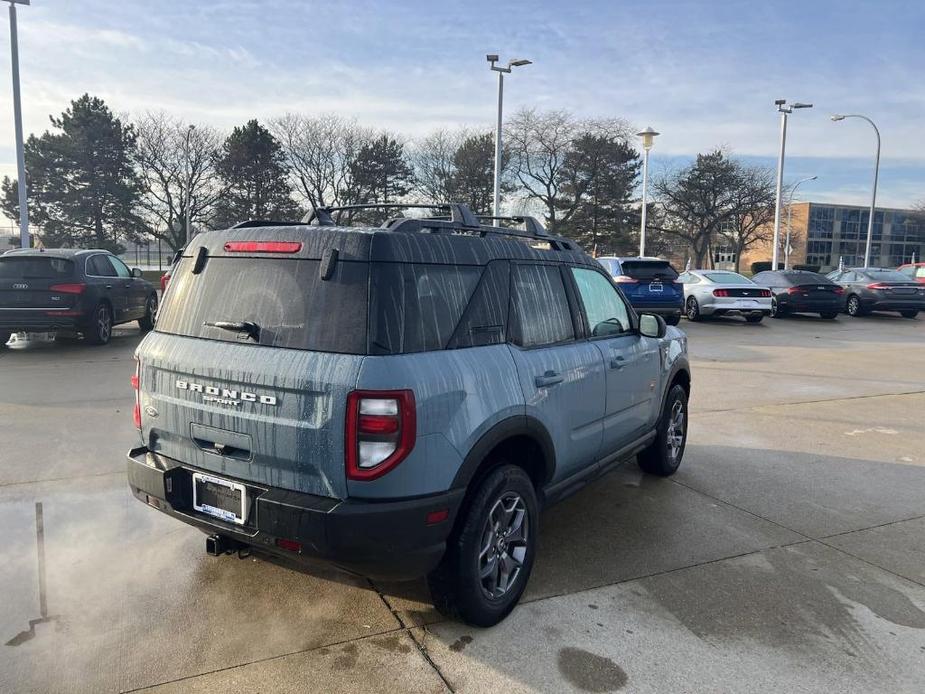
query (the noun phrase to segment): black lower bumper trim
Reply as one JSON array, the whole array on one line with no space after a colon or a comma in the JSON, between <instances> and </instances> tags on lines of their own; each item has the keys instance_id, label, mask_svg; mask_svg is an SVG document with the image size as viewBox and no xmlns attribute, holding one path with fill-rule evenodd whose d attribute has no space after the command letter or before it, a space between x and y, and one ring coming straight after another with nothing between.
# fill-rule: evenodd
<instances>
[{"instance_id":1,"label":"black lower bumper trim","mask_svg":"<svg viewBox=\"0 0 925 694\"><path fill-rule=\"evenodd\" d=\"M463 498L464 490L452 490L443 494L407 500L381 501L350 499L342 500L280 489L254 488L255 500L245 526L235 525L195 511L192 505L192 473L198 470L140 447L128 452L128 479L130 488L135 497L155 508L211 535L218 534L249 547L294 561L324 560L350 572L381 580L407 580L422 576L437 566L445 551L446 541ZM429 512L448 510L447 519L434 524L426 523ZM276 540L286 540L285 546L298 543L300 550L281 549Z\"/></svg>"}]
</instances>

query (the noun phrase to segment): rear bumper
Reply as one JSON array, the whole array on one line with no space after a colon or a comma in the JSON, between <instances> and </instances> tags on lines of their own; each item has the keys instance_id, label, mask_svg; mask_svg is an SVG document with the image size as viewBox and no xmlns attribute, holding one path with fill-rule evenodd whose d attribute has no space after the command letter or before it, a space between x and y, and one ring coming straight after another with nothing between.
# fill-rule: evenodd
<instances>
[{"instance_id":1,"label":"rear bumper","mask_svg":"<svg viewBox=\"0 0 925 694\"><path fill-rule=\"evenodd\" d=\"M911 297L907 299L905 298L892 297L878 300L864 300L862 296L861 304L866 309L876 311L899 311L914 310L925 311L925 298Z\"/></svg>"},{"instance_id":2,"label":"rear bumper","mask_svg":"<svg viewBox=\"0 0 925 694\"><path fill-rule=\"evenodd\" d=\"M445 552L447 538L464 495L464 490L453 490L442 494L407 500L387 501L341 500L273 488L257 488L242 480L253 496L246 526L234 525L195 511L192 506L192 473L198 470L150 451L144 446L128 452L128 483L135 497L162 512L210 534L218 534L259 551L300 563L324 560L352 573L383 580L406 580L420 577L436 567ZM276 539L292 540L301 544L300 552L288 551L277 546ZM448 509L448 517L439 523L426 524L427 514Z\"/></svg>"},{"instance_id":3,"label":"rear bumper","mask_svg":"<svg viewBox=\"0 0 925 694\"><path fill-rule=\"evenodd\" d=\"M678 317L682 314L683 301L679 299L677 303L656 303L640 302L638 303L630 302L637 314L648 313L658 315L664 317Z\"/></svg>"},{"instance_id":4,"label":"rear bumper","mask_svg":"<svg viewBox=\"0 0 925 694\"><path fill-rule=\"evenodd\" d=\"M718 299L713 301L705 302L700 305L700 311L701 315L721 315L731 313L746 315L762 314L763 315L770 315L771 311L771 298L766 299L752 300L737 302L733 299Z\"/></svg>"},{"instance_id":5,"label":"rear bumper","mask_svg":"<svg viewBox=\"0 0 925 694\"><path fill-rule=\"evenodd\" d=\"M845 300L843 296L837 296L831 299L786 299L778 298L778 304L779 308L788 311L800 313L823 313L838 312L844 310Z\"/></svg>"},{"instance_id":6,"label":"rear bumper","mask_svg":"<svg viewBox=\"0 0 925 694\"><path fill-rule=\"evenodd\" d=\"M86 316L82 313L76 315L58 316L49 315L45 312L15 311L0 309L0 331L19 332L49 332L62 329L73 330L78 330L87 320Z\"/></svg>"}]
</instances>

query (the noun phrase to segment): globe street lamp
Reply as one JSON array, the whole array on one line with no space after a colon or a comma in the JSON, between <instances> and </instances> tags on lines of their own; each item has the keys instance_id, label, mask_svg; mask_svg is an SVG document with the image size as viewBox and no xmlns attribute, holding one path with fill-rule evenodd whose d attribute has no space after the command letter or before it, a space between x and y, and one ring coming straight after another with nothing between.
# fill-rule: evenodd
<instances>
[{"instance_id":1,"label":"globe street lamp","mask_svg":"<svg viewBox=\"0 0 925 694\"><path fill-rule=\"evenodd\" d=\"M870 267L870 261L872 238L878 182L881 141L880 132L876 125L869 117L858 114L835 114L831 116L831 120L837 122L849 118L859 118L868 122L874 129L876 136L876 148L873 186L866 241L864 261L864 267Z\"/></svg>"},{"instance_id":2,"label":"globe street lamp","mask_svg":"<svg viewBox=\"0 0 925 694\"><path fill-rule=\"evenodd\" d=\"M645 256L646 229L647 213L647 190L648 170L649 152L652 147L654 142L654 138L660 134L649 126L644 130L636 134L642 138L642 144L644 153L643 158L643 171L640 234L639 257Z\"/></svg>"},{"instance_id":3,"label":"globe street lamp","mask_svg":"<svg viewBox=\"0 0 925 694\"><path fill-rule=\"evenodd\" d=\"M493 207L492 214L496 217L500 216L500 187L501 173L502 129L503 82L504 74L512 72L512 68L529 65L532 61L525 59L516 59L509 61L506 67L496 65L499 59L498 54L489 54L485 57L490 63L490 69L499 73L498 87L497 125L495 139Z\"/></svg>"},{"instance_id":4,"label":"globe street lamp","mask_svg":"<svg viewBox=\"0 0 925 694\"><path fill-rule=\"evenodd\" d=\"M796 109L812 108L812 104L798 102L788 105L786 99L779 99L774 102L781 115L781 128L776 190L775 212L772 257L772 270L778 270L780 234L783 178L787 125L788 116Z\"/></svg>"}]
</instances>

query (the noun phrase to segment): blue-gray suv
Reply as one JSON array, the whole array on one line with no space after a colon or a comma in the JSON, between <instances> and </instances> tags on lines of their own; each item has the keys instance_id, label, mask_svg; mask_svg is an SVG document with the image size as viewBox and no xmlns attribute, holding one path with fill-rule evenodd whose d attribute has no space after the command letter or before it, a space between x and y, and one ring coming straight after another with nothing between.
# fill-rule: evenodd
<instances>
[{"instance_id":1,"label":"blue-gray suv","mask_svg":"<svg viewBox=\"0 0 925 694\"><path fill-rule=\"evenodd\" d=\"M409 579L426 575L435 605L446 614L478 626L496 624L512 610L527 584L536 553L540 509L571 494L633 455L645 472L670 476L681 462L686 440L690 376L685 335L654 315L637 315L606 271L570 240L547 234L534 219L519 219L524 229L486 225L464 205L428 206L432 217L414 218L388 206L392 219L371 227L371 206L315 210L304 223L251 222L197 236L179 259L152 331L137 349L134 419L142 444L128 453L128 481L133 494L148 505L205 531L210 554L247 549L307 562L320 559L373 579Z\"/></svg>"}]
</instances>

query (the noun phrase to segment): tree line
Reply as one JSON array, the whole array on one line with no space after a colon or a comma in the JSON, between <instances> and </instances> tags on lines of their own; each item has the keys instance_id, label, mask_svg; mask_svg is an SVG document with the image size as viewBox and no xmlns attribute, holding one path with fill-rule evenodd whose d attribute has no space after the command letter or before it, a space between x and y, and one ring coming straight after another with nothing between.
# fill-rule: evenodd
<instances>
[{"instance_id":1,"label":"tree line","mask_svg":"<svg viewBox=\"0 0 925 694\"><path fill-rule=\"evenodd\" d=\"M314 207L369 203L464 202L477 212L490 215L493 195L494 133L470 128L437 131L413 141L393 132L372 129L338 115L287 114L264 123L252 120L225 133L207 125L185 123L165 112L148 112L131 121L114 113L101 98L83 94L59 116L50 118L51 129L27 139L25 152L31 219L40 229L45 246L100 247L120 252L124 243L158 238L175 250L185 245L187 224L195 231L225 227L249 219L297 220ZM638 242L640 155L631 144L633 131L624 119L580 119L567 111L523 109L505 124L501 190L508 209L541 215L550 231L574 238L590 252L632 254ZM665 253L688 247L696 265L705 263L717 245L732 246L739 252L764 239L768 212L773 216L773 184L771 171L748 166L721 150L699 155L691 165L653 174L648 238L652 252ZM2 211L13 220L18 218L17 182L5 176L0 190Z\"/></svg>"}]
</instances>

